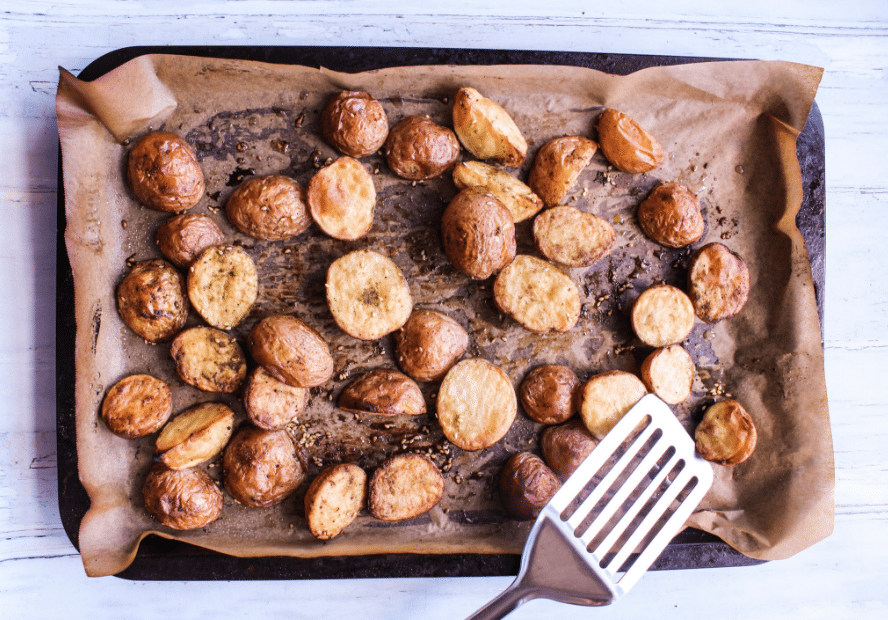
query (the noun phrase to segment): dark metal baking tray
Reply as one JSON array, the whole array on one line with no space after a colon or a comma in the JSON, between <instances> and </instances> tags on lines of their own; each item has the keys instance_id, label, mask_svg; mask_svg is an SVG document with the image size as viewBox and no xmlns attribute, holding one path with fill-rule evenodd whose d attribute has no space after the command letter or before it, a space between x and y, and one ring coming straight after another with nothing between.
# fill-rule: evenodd
<instances>
[{"instance_id":1,"label":"dark metal baking tray","mask_svg":"<svg viewBox=\"0 0 888 620\"><path fill-rule=\"evenodd\" d=\"M517 574L520 557L508 554L459 554L437 555L394 554L306 559L287 557L237 558L149 535L141 544L135 561L117 577L136 580L220 580L486 576ZM715 61L725 59L570 52L431 48L345 47L172 47L131 47L113 51L91 62L77 77L91 81L137 56L158 53L251 60L280 64L296 64L355 72L387 67L439 64L475 65L520 64L582 66L621 76L649 67ZM77 548L79 527L90 501L78 478L74 402L74 344L75 332L73 279L64 242L65 211L60 156L58 187L57 297L57 440L59 505L63 527ZM797 147L804 185L803 205L797 219L809 251L821 324L823 303L825 232L825 145L822 118L815 102ZM691 528L674 538L651 570L744 566L760 563L743 555L712 535Z\"/></svg>"}]
</instances>

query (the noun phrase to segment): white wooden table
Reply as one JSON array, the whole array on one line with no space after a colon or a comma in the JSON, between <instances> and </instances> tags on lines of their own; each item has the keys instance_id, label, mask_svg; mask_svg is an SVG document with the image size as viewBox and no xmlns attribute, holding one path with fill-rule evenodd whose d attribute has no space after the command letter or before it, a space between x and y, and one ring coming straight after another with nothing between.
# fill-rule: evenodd
<instances>
[{"instance_id":1,"label":"white wooden table","mask_svg":"<svg viewBox=\"0 0 888 620\"><path fill-rule=\"evenodd\" d=\"M585 2L451 2L437 10L402 0L383 2L280 2L220 1L184 7L187 3L83 0L55 2L3 0L0 12L0 144L4 145L0 193L3 219L0 249L0 319L2 327L0 370L0 618L243 617L255 612L270 617L463 618L508 585L510 578L481 578L242 582L136 582L115 578L88 579L62 527L58 511L55 442L55 320L57 144L54 104L59 64L75 74L101 54L130 45L341 45L449 47L553 50L787 60L826 68L817 98L826 130L827 233L825 319L826 374L836 457L836 528L830 538L788 560L750 567L650 572L628 597L607 609L587 609L535 600L510 617L618 618L887 618L888 614L888 394L884 373L888 363L888 243L888 175L886 169L888 122L888 3L878 0L783 2L752 0L740 3L637 0L626 6Z\"/></svg>"}]
</instances>

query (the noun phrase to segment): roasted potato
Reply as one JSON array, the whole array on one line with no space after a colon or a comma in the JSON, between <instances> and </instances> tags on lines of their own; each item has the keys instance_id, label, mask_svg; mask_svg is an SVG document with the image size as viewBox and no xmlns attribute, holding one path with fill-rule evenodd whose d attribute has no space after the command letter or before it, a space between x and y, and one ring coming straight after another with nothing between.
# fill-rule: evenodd
<instances>
[{"instance_id":1,"label":"roasted potato","mask_svg":"<svg viewBox=\"0 0 888 620\"><path fill-rule=\"evenodd\" d=\"M661 245L673 248L680 248L696 242L704 235L705 223L697 196L685 185L675 182L662 182L640 203L637 213L637 217L641 228L650 239Z\"/></svg>"},{"instance_id":2,"label":"roasted potato","mask_svg":"<svg viewBox=\"0 0 888 620\"><path fill-rule=\"evenodd\" d=\"M231 408L222 403L207 402L192 406L166 424L158 436L155 445L155 453L157 460L172 469L183 469L193 467L211 459L221 452L232 436L235 414Z\"/></svg>"},{"instance_id":3,"label":"roasted potato","mask_svg":"<svg viewBox=\"0 0 888 620\"><path fill-rule=\"evenodd\" d=\"M127 165L127 180L130 188L137 200L144 205L155 210L178 213L188 210L197 204L203 196L205 189L204 177L194 149L182 138L172 133L157 131L148 134L139 140L129 153Z\"/></svg>"},{"instance_id":4,"label":"roasted potato","mask_svg":"<svg viewBox=\"0 0 888 620\"><path fill-rule=\"evenodd\" d=\"M155 241L162 254L171 262L180 267L188 267L208 247L222 244L225 239L223 232L212 218L204 215L190 213L172 216L159 226L155 234Z\"/></svg>"},{"instance_id":5,"label":"roasted potato","mask_svg":"<svg viewBox=\"0 0 888 620\"><path fill-rule=\"evenodd\" d=\"M507 433L517 415L517 398L510 379L501 369L482 359L475 358L460 361L449 370L442 381L437 398L437 416L444 433L450 442L465 450L480 450L493 445Z\"/></svg>"},{"instance_id":6,"label":"roasted potato","mask_svg":"<svg viewBox=\"0 0 888 620\"><path fill-rule=\"evenodd\" d=\"M142 489L144 504L149 514L161 524L176 530L189 530L205 527L220 517L223 505L223 494L216 484L203 470L193 469L173 470L160 463L157 463L151 467Z\"/></svg>"},{"instance_id":7,"label":"roasted potato","mask_svg":"<svg viewBox=\"0 0 888 620\"><path fill-rule=\"evenodd\" d=\"M117 290L117 302L120 315L125 324L132 329L135 333L149 342L156 343L169 340L184 327L189 309L185 280L174 266L163 260L155 259L136 263L122 281Z\"/></svg>"},{"instance_id":8,"label":"roasted potato","mask_svg":"<svg viewBox=\"0 0 888 620\"><path fill-rule=\"evenodd\" d=\"M385 143L384 151L389 168L397 175L403 178L415 181L426 180L440 176L454 165L459 155L460 149L459 142L453 131L434 122L424 116L408 116L397 123L390 131Z\"/></svg>"},{"instance_id":9,"label":"roasted potato","mask_svg":"<svg viewBox=\"0 0 888 620\"><path fill-rule=\"evenodd\" d=\"M519 387L519 399L527 415L535 421L544 424L560 424L574 415L577 411L577 400L576 395L580 382L576 374L569 367L553 364L546 364L532 369L526 376Z\"/></svg>"},{"instance_id":10,"label":"roasted potato","mask_svg":"<svg viewBox=\"0 0 888 620\"><path fill-rule=\"evenodd\" d=\"M576 323L580 315L581 303L578 289L569 276L547 261L528 255L519 255L498 274L494 283L494 300L500 310L511 317L528 330L539 333L552 331L563 332L570 330Z\"/></svg>"},{"instance_id":11,"label":"roasted potato","mask_svg":"<svg viewBox=\"0 0 888 620\"><path fill-rule=\"evenodd\" d=\"M311 222L308 211L306 192L295 180L283 175L276 174L251 178L241 183L226 201L226 214L230 223L243 234L257 239L275 241L285 240L298 236L307 230Z\"/></svg>"},{"instance_id":12,"label":"roasted potato","mask_svg":"<svg viewBox=\"0 0 888 620\"><path fill-rule=\"evenodd\" d=\"M334 362L326 342L321 335L301 320L291 315L271 315L261 320L249 333L247 342L252 358L276 379L294 387L310 388L323 384L332 376L334 369Z\"/></svg>"},{"instance_id":13,"label":"roasted potato","mask_svg":"<svg viewBox=\"0 0 888 620\"><path fill-rule=\"evenodd\" d=\"M329 467L320 472L308 488L304 501L306 521L311 534L320 540L329 540L340 534L360 513L367 501L367 474L357 465L344 463Z\"/></svg>"},{"instance_id":14,"label":"roasted potato","mask_svg":"<svg viewBox=\"0 0 888 620\"><path fill-rule=\"evenodd\" d=\"M321 133L329 144L347 156L359 158L371 155L380 149L384 144L389 131L388 121L382 104L365 91L341 91L330 98L320 116Z\"/></svg>"},{"instance_id":15,"label":"roasted potato","mask_svg":"<svg viewBox=\"0 0 888 620\"><path fill-rule=\"evenodd\" d=\"M346 333L361 340L376 340L398 329L405 324L411 313L413 304L408 283L394 261L379 253L369 250L356 250L334 261L327 270L326 293L329 308L337 325Z\"/></svg>"},{"instance_id":16,"label":"roasted potato","mask_svg":"<svg viewBox=\"0 0 888 620\"><path fill-rule=\"evenodd\" d=\"M678 288L663 283L646 289L636 300L631 311L631 323L638 338L647 345L655 347L663 347L681 342L688 337L694 326L694 308L688 296Z\"/></svg>"},{"instance_id":17,"label":"roasted potato","mask_svg":"<svg viewBox=\"0 0 888 620\"><path fill-rule=\"evenodd\" d=\"M705 459L723 465L731 466L742 463L753 454L757 441L757 430L751 417L738 401L729 399L716 403L707 409L702 420L695 430L695 440L697 452Z\"/></svg>"},{"instance_id":18,"label":"roasted potato","mask_svg":"<svg viewBox=\"0 0 888 620\"><path fill-rule=\"evenodd\" d=\"M380 415L417 415L426 413L426 404L418 385L406 375L398 371L387 369L374 369L355 379L342 392L337 403L340 408L350 411Z\"/></svg>"},{"instance_id":19,"label":"roasted potato","mask_svg":"<svg viewBox=\"0 0 888 620\"><path fill-rule=\"evenodd\" d=\"M665 153L658 141L627 114L614 109L606 109L598 118L597 125L599 142L602 152L609 162L620 171L631 173L645 173L658 167L665 162Z\"/></svg>"},{"instance_id":20,"label":"roasted potato","mask_svg":"<svg viewBox=\"0 0 888 620\"><path fill-rule=\"evenodd\" d=\"M546 207L552 207L560 204L577 180L582 172L590 163L598 147L594 141L581 136L566 136L548 141L537 152L528 179L528 185L542 200Z\"/></svg>"},{"instance_id":21,"label":"roasted potato","mask_svg":"<svg viewBox=\"0 0 888 620\"><path fill-rule=\"evenodd\" d=\"M510 457L500 472L498 479L498 489L502 504L508 514L518 520L534 520L543 508L561 487L561 481L539 456L529 452L519 452Z\"/></svg>"},{"instance_id":22,"label":"roasted potato","mask_svg":"<svg viewBox=\"0 0 888 620\"><path fill-rule=\"evenodd\" d=\"M386 521L396 521L414 518L426 513L439 503L443 496L444 481L441 473L433 462L418 454L409 453L394 456L388 459L374 471L369 484L369 511L375 518Z\"/></svg>"},{"instance_id":23,"label":"roasted potato","mask_svg":"<svg viewBox=\"0 0 888 620\"><path fill-rule=\"evenodd\" d=\"M580 414L587 428L599 442L616 424L647 392L643 382L633 374L622 371L608 371L595 375L587 380L580 390Z\"/></svg>"},{"instance_id":24,"label":"roasted potato","mask_svg":"<svg viewBox=\"0 0 888 620\"><path fill-rule=\"evenodd\" d=\"M459 323L443 313L431 310L418 309L414 311L402 328L394 333L396 358L401 369L408 375L418 381L440 381L446 373L467 350L469 339L467 332Z\"/></svg>"},{"instance_id":25,"label":"roasted potato","mask_svg":"<svg viewBox=\"0 0 888 620\"><path fill-rule=\"evenodd\" d=\"M189 267L187 282L188 294L191 304L204 320L214 328L229 330L236 326L247 316L258 295L258 275L254 261L244 249L233 245L221 245L207 248Z\"/></svg>"},{"instance_id":26,"label":"roasted potato","mask_svg":"<svg viewBox=\"0 0 888 620\"><path fill-rule=\"evenodd\" d=\"M689 262L688 271L688 291L696 315L704 322L712 324L736 315L742 310L748 299L750 291L750 276L748 268L744 260L721 243L711 243L702 247L693 254Z\"/></svg>"},{"instance_id":27,"label":"roasted potato","mask_svg":"<svg viewBox=\"0 0 888 620\"><path fill-rule=\"evenodd\" d=\"M225 488L235 500L249 507L270 507L279 504L296 490L306 478L307 460L302 447L295 443L284 429L272 431L246 426L238 430L225 449L223 457L223 476Z\"/></svg>"},{"instance_id":28,"label":"roasted potato","mask_svg":"<svg viewBox=\"0 0 888 620\"><path fill-rule=\"evenodd\" d=\"M689 354L681 345L676 344L656 349L643 362L640 370L642 380L650 391L669 404L677 404L683 401L691 394L695 373L694 364Z\"/></svg>"},{"instance_id":29,"label":"roasted potato","mask_svg":"<svg viewBox=\"0 0 888 620\"><path fill-rule=\"evenodd\" d=\"M455 185L460 189L464 189L468 187L479 187L488 191L509 210L515 223L528 219L544 208L543 202L528 186L507 172L485 163L477 161L458 162L454 167L452 174Z\"/></svg>"},{"instance_id":30,"label":"roasted potato","mask_svg":"<svg viewBox=\"0 0 888 620\"><path fill-rule=\"evenodd\" d=\"M143 373L125 377L116 383L108 390L101 407L101 416L107 426L114 434L127 439L136 439L150 434L160 429L169 418L172 412L172 393L167 383L155 377Z\"/></svg>"},{"instance_id":31,"label":"roasted potato","mask_svg":"<svg viewBox=\"0 0 888 620\"><path fill-rule=\"evenodd\" d=\"M247 371L246 361L241 347L233 337L224 331L207 327L194 327L181 332L173 341L171 347L171 355L175 363L178 375L184 382L203 391L217 393L233 393L242 385Z\"/></svg>"},{"instance_id":32,"label":"roasted potato","mask_svg":"<svg viewBox=\"0 0 888 620\"><path fill-rule=\"evenodd\" d=\"M344 156L318 171L311 179L308 186L307 198L312 218L321 230L333 238L344 240L355 240L365 235L372 227L376 197L376 192L372 177L360 162L352 157Z\"/></svg>"},{"instance_id":33,"label":"roasted potato","mask_svg":"<svg viewBox=\"0 0 888 620\"><path fill-rule=\"evenodd\" d=\"M515 227L511 213L493 194L481 188L469 187L459 192L450 202L444 212L441 223L444 250L448 259L457 270L473 279L486 279L510 263L516 255Z\"/></svg>"},{"instance_id":34,"label":"roasted potato","mask_svg":"<svg viewBox=\"0 0 888 620\"><path fill-rule=\"evenodd\" d=\"M561 425L547 427L542 433L540 442L543 460L562 480L566 480L579 466L591 452L598 443L580 419L574 418Z\"/></svg>"},{"instance_id":35,"label":"roasted potato","mask_svg":"<svg viewBox=\"0 0 888 620\"><path fill-rule=\"evenodd\" d=\"M477 158L491 160L499 164L510 167L520 166L525 161L527 150L527 143L511 116L500 106L471 87L462 87L455 92L453 106L453 118L454 130L462 145Z\"/></svg>"},{"instance_id":36,"label":"roasted potato","mask_svg":"<svg viewBox=\"0 0 888 620\"><path fill-rule=\"evenodd\" d=\"M244 406L248 417L252 423L261 428L268 430L275 430L281 428L294 421L306 410L309 399L309 389L300 387L293 387L275 378L260 365L252 371L244 388L243 397Z\"/></svg>"},{"instance_id":37,"label":"roasted potato","mask_svg":"<svg viewBox=\"0 0 888 620\"><path fill-rule=\"evenodd\" d=\"M607 256L613 246L616 234L610 223L594 214L584 212L572 206L557 206L544 211L535 218L533 225L533 234L538 250L548 259L559 264L575 268L588 267Z\"/></svg>"}]
</instances>

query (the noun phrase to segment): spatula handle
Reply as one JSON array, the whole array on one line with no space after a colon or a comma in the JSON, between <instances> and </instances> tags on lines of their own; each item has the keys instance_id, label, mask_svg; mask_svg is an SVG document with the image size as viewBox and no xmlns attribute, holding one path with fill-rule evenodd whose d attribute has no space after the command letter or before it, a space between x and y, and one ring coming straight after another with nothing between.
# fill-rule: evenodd
<instances>
[{"instance_id":1,"label":"spatula handle","mask_svg":"<svg viewBox=\"0 0 888 620\"><path fill-rule=\"evenodd\" d=\"M465 620L498 620L504 617L523 603L536 598L532 590L526 588L516 579L509 587L488 603Z\"/></svg>"}]
</instances>

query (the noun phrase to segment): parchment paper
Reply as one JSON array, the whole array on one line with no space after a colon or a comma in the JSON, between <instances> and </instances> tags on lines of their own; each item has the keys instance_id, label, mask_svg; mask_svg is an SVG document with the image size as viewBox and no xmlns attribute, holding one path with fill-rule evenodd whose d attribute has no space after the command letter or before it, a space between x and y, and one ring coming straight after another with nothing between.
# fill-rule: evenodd
<instances>
[{"instance_id":1,"label":"parchment paper","mask_svg":"<svg viewBox=\"0 0 888 620\"><path fill-rule=\"evenodd\" d=\"M750 300L741 314L712 327L698 322L686 344L699 371L691 399L673 409L690 432L710 402L731 395L747 408L759 428L759 445L751 460L734 467L715 466L717 482L689 524L713 533L752 558L783 559L829 535L832 529L834 469L819 327L807 251L794 219L803 195L794 142L807 118L823 70L784 62L732 62L653 68L620 78L583 68L536 66L436 66L388 69L352 75L295 66L159 55L141 57L88 84L62 70L57 100L66 205L66 241L76 286L76 404L79 475L92 503L80 530L80 551L88 575L115 574L130 564L144 535L154 533L238 556L288 555L308 557L384 553L520 553L530 525L507 519L498 502L494 477L510 453L537 449L541 427L521 413L507 436L495 447L472 454L447 444L433 414L437 384L422 385L431 413L410 420L350 414L334 406L342 387L364 370L395 366L390 336L375 342L357 341L337 329L324 300L324 275L329 262L356 248L370 248L390 255L407 276L416 307L439 309L456 318L472 335L468 356L487 358L505 370L516 387L529 369L543 363L566 363L584 379L607 368L635 371L649 351L634 338L627 315L633 299L648 286L661 280L684 288L689 251L666 250L645 239L634 218L636 205L659 180L680 180L700 195L708 232L695 247L718 239L745 257L753 274ZM221 519L201 530L179 533L152 522L142 507L141 486L152 458L153 437L131 442L112 435L97 415L106 390L123 376L143 371L168 380L174 392L174 414L199 401L225 400L244 418L238 394L226 398L202 393L177 379L167 344L147 345L120 322L114 292L130 261L161 257L151 238L167 215L139 206L125 185L123 171L130 143L150 129L166 129L185 137L197 150L207 181L207 195L192 211L213 216L231 242L242 244L258 263L261 295L246 320L232 331L243 342L251 326L270 313L295 313L324 334L337 361L335 378L313 391L309 410L290 431L309 450L312 477L323 465L354 461L370 471L388 455L414 449L430 456L446 474L445 498L427 516L390 525L363 514L340 537L322 544L305 527L302 504L305 487L274 509L248 509L227 496ZM284 173L305 185L318 168L338 156L319 136L318 114L328 96L342 88L367 90L382 102L391 125L408 114L422 113L451 126L450 97L462 85L473 86L509 111L530 143L528 162L512 172L524 180L536 150L548 139L567 134L594 136L594 120L605 106L626 111L657 137L669 154L664 166L644 176L616 172L598 153L565 202L612 221L619 235L610 256L588 269L568 270L582 292L583 312L577 327L564 334L531 334L494 308L490 281L472 282L449 266L440 244L440 216L456 189L449 175L418 185L392 175L380 154L362 160L373 173L379 200L371 233L356 242L333 241L314 227L293 241L262 242L238 234L224 219L224 202L239 182L253 174ZM517 225L519 252L535 254L529 221ZM202 466L218 480L218 460ZM188 324L201 324L193 312Z\"/></svg>"}]
</instances>

